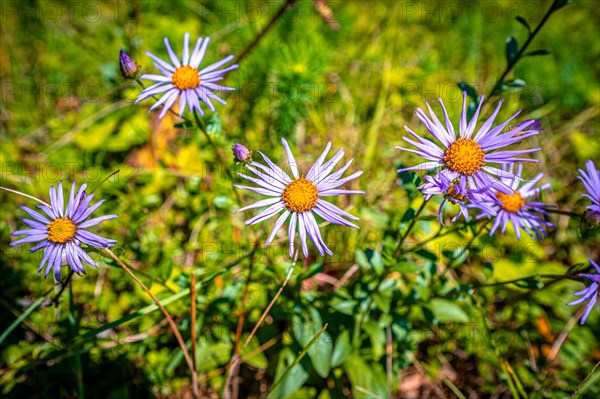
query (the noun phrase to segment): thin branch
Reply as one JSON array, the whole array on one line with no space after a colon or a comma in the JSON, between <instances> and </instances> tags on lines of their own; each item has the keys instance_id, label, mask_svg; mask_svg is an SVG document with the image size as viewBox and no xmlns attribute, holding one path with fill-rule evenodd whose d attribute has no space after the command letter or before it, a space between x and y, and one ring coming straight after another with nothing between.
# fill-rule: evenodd
<instances>
[{"instance_id":1,"label":"thin branch","mask_svg":"<svg viewBox=\"0 0 600 399\"><path fill-rule=\"evenodd\" d=\"M507 63L507 66L500 78L495 84L489 94L484 100L484 104L493 96L494 96L504 81L509 72L513 69L517 62L521 59L525 52L528 47L535 37L548 20L552 13L556 10L553 3L533 32L529 35L527 40L520 49L516 56L512 60Z\"/></svg>"},{"instance_id":2,"label":"thin branch","mask_svg":"<svg viewBox=\"0 0 600 399\"><path fill-rule=\"evenodd\" d=\"M0 186L0 189L13 193L32 199L39 202L44 205L49 206L47 207L51 208L51 205L45 202L44 201L32 196L19 191L10 189L5 187Z\"/></svg>"},{"instance_id":3,"label":"thin branch","mask_svg":"<svg viewBox=\"0 0 600 399\"><path fill-rule=\"evenodd\" d=\"M254 48L260 41L269 31L274 25L278 19L282 17L286 10L287 9L293 7L298 0L287 0L261 31L245 49L240 54L237 58L236 62L239 64Z\"/></svg>"},{"instance_id":4,"label":"thin branch","mask_svg":"<svg viewBox=\"0 0 600 399\"><path fill-rule=\"evenodd\" d=\"M104 248L103 250L107 255L118 263L134 280L152 299L163 313L169 324L181 348L184 357L192 375L192 377L195 375L194 370L194 366L184 340L171 315L150 290L145 285L142 281L138 279L128 266L123 262L108 248ZM193 381L194 397L199 399L198 386L197 381Z\"/></svg>"}]
</instances>

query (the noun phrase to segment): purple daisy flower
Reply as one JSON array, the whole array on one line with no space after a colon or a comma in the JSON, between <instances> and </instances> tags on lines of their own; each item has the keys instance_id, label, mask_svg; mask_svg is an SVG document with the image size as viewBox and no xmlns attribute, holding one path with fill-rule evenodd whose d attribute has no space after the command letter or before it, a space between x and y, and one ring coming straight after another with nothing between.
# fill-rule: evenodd
<instances>
[{"instance_id":1,"label":"purple daisy flower","mask_svg":"<svg viewBox=\"0 0 600 399\"><path fill-rule=\"evenodd\" d=\"M81 243L98 248L106 248L116 245L116 240L106 239L85 230L106 220L118 217L117 215L109 215L88 219L91 215L105 200L101 200L92 206L93 194L88 196L85 193L86 184L82 185L77 192L75 182L73 182L68 201L65 211L62 182L59 182L57 191L52 185L49 192L51 206L43 205L37 206L45 213L43 214L24 206L20 207L35 220L22 218L20 219L32 229L21 230L13 232L11 236L28 236L9 243L13 246L26 243L40 242L29 250L33 252L43 248L44 252L38 271L38 276L46 264L45 277L49 274L50 269L54 270L55 280L60 281L60 267L67 264L78 274L85 273L81 260L97 268L92 258L80 247Z\"/></svg>"},{"instance_id":2,"label":"purple daisy flower","mask_svg":"<svg viewBox=\"0 0 600 399\"><path fill-rule=\"evenodd\" d=\"M308 257L308 250L306 237L307 233L314 245L322 256L326 253L332 256L332 253L323 240L314 213L330 223L356 228L359 227L345 219L359 219L322 198L345 194L364 194L365 191L337 189L342 185L360 176L362 171L356 172L345 178L341 178L352 162L352 158L335 173L331 173L336 165L345 154L341 148L328 162L323 163L331 147L329 142L324 151L309 170L306 176L300 174L297 164L286 140L282 138L282 144L285 149L292 174L292 178L263 154L259 152L268 166L253 161L245 165L257 178L239 174L243 178L253 182L261 187L252 187L240 185L235 186L240 189L249 190L270 197L238 210L240 212L248 209L269 206L265 210L245 222L246 225L252 225L266 220L281 213L266 242L267 246L271 243L277 233L290 216L288 231L290 258L294 253L294 245L295 235L297 229L301 241L303 254Z\"/></svg>"},{"instance_id":3,"label":"purple daisy flower","mask_svg":"<svg viewBox=\"0 0 600 399\"><path fill-rule=\"evenodd\" d=\"M567 304L567 305L571 306L578 305L586 301L588 301L586 306L586 310L581 319L579 324L583 325L586 321L594 306L598 300L599 295L600 273L600 266L596 263L590 259L590 264L593 266L597 273L595 274L591 274L583 273L578 276L585 277L593 283L590 286L581 291L577 292L572 295L581 297Z\"/></svg>"},{"instance_id":4,"label":"purple daisy flower","mask_svg":"<svg viewBox=\"0 0 600 399\"><path fill-rule=\"evenodd\" d=\"M473 202L474 206L483 211L476 218L490 217L490 209L496 216L489 235L494 234L502 223L502 233L504 233L509 222L511 222L515 230L516 235L520 240L520 229L524 230L533 238L534 236L540 239L546 234L545 228L552 228L556 226L546 220L549 215L546 209L553 206L537 202L526 202L527 199L550 187L549 182L538 187L534 188L544 175L540 173L533 178L523 183L522 174L524 166L520 163L513 178L501 177L502 183L515 191L512 195L493 188L488 192L496 197L492 199L487 195L479 195L478 200ZM503 170L507 170L512 176L514 165L503 166Z\"/></svg>"},{"instance_id":5,"label":"purple daisy flower","mask_svg":"<svg viewBox=\"0 0 600 399\"><path fill-rule=\"evenodd\" d=\"M539 162L538 160L523 158L519 156L540 150L540 148L521 150L499 150L539 133L539 122L533 120L525 121L504 132L508 125L521 111L516 112L512 117L494 128L492 126L502 104L501 100L490 118L485 121L476 132L476 127L484 96L480 96L479 105L472 119L467 123L467 96L466 91L463 95L463 107L457 135L441 99L439 100L445 119L445 127L427 103L431 120L420 107L415 113L433 136L441 145L419 136L406 126L406 131L417 140L403 137L405 141L415 146L417 150L395 147L398 149L414 153L428 161L412 167L399 169L398 173L409 170L428 170L440 168L440 173L452 182L459 178L460 185L470 190L475 189L482 192L488 189L493 188L507 194L513 194L512 189L499 178L515 178L513 174L489 164L511 164L519 161L528 162Z\"/></svg>"},{"instance_id":6,"label":"purple daisy flower","mask_svg":"<svg viewBox=\"0 0 600 399\"><path fill-rule=\"evenodd\" d=\"M439 173L434 176L424 176L426 182L417 188L424 194L425 200L429 200L433 195L443 195L444 197L439 207L438 214L438 218L441 224L444 225L442 214L444 205L448 201L453 204L458 204L460 208L458 213L451 219L452 223L459 219L462 214L467 221L469 218L469 208L475 207L471 203L475 202L479 203L479 208L490 216L495 216L495 211L486 204L479 201L479 196L475 195L476 191L469 191L464 184L459 178L454 182L450 181L445 175Z\"/></svg>"},{"instance_id":7,"label":"purple daisy flower","mask_svg":"<svg viewBox=\"0 0 600 399\"><path fill-rule=\"evenodd\" d=\"M587 212L585 216L586 220L590 221L594 224L600 223L600 170L596 169L593 160L587 160L586 165L587 173L581 169L579 169L580 175L578 178L583 182L584 186L588 192L588 194L582 194L592 201L592 205L586 207Z\"/></svg>"},{"instance_id":8,"label":"purple daisy flower","mask_svg":"<svg viewBox=\"0 0 600 399\"><path fill-rule=\"evenodd\" d=\"M185 33L184 38L183 52L181 61L173 51L167 38L163 39L172 65L149 52L145 53L156 62L152 63L163 75L145 74L140 78L157 82L141 91L136 103L161 93L166 93L149 109L151 111L164 104L163 108L159 115L161 119L179 96L179 117L183 116L186 105L192 113L196 109L201 115L205 115L199 102L204 102L212 112L216 111L210 99L226 105L224 100L217 96L213 91L234 91L234 88L219 85L215 83L222 80L225 73L238 68L237 63L219 71L217 69L233 60L235 56L231 55L200 70L198 69L206 53L210 38L199 38L190 57L189 46L190 33Z\"/></svg>"}]
</instances>

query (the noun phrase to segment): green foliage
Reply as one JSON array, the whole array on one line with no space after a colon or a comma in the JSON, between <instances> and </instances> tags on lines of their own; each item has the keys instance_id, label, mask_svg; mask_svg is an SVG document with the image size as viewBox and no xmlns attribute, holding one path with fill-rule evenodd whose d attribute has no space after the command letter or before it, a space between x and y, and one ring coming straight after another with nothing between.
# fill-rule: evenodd
<instances>
[{"instance_id":1,"label":"green foliage","mask_svg":"<svg viewBox=\"0 0 600 399\"><path fill-rule=\"evenodd\" d=\"M168 37L178 53L184 33L211 38L207 62L243 52L280 6L259 1L260 14L253 14L236 2L100 2L103 17L93 22L83 17L81 4L68 19L68 5L61 5L62 18L52 21L42 3L18 3L23 12L3 14L3 98L0 107L0 185L47 200L48 187L59 180L85 182L105 201L101 209L120 216L97 227L98 234L119 240L114 251L169 309L191 351L191 275L196 275L196 358L202 397L222 397L231 360L237 352L244 359L236 373L240 397L256 398L270 390L271 398L395 398L404 393L422 398L440 391L447 396L488 396L524 392L535 398L568 398L600 359L600 318L595 310L583 327L572 320L578 308L565 306L583 286L577 274L587 272L587 258L598 256L600 232L581 219L552 215L559 230L541 241L516 237L512 230L490 237L480 221L439 225L436 197L420 213L422 173L395 173L398 168L416 164L417 158L397 152L405 126L424 133L413 111L442 97L451 116L458 116L464 90L469 95L469 115L475 111L481 94L488 95L507 64L514 59L549 6L556 12L495 93L506 100L498 120L524 109L518 120L539 119L545 129L535 146L542 147L539 166L554 189L543 200L580 215L588 204L576 173L588 158L598 162L598 94L597 59L600 49L589 4L559 0L538 10L514 1L501 3L499 17L493 18L483 2L467 5L453 16L445 1L405 3L330 2L339 30L316 10L312 1L302 0L284 14L225 81L238 89L225 97L228 103L196 121L190 113L184 122L170 113L160 122L148 109L154 100L133 104L141 88L120 76L117 51L124 47L147 74L156 72L145 51L167 58L162 37ZM158 308L113 260L91 251L100 269L87 268L55 301L61 286L35 276L41 255L22 247L9 247L12 231L22 228L20 205L34 206L33 201L0 190L0 247L2 251L0 274L0 396L8 398L33 397L141 398L191 397L190 374L177 342ZM284 165L279 138L288 137L304 174L328 141L354 159L350 171L365 170L352 188L366 190L364 198L340 195L335 204L360 218L360 231L322 223L323 236L335 255L321 258L313 248L307 259L299 258L291 278L247 346L243 344L282 285L290 265L284 234L268 248L263 247L273 221L246 227L244 222L253 212L233 213L257 197L233 188L244 165L233 164L230 149L235 140ZM597 372L582 385L578 398L600 396ZM458 211L450 203L444 213ZM491 115L484 105L482 119Z\"/></svg>"}]
</instances>

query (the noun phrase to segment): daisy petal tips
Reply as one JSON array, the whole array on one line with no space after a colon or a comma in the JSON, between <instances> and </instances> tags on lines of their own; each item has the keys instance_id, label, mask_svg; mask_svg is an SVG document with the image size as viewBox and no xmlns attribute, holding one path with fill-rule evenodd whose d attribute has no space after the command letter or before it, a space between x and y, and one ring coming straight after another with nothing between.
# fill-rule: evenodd
<instances>
[{"instance_id":1,"label":"daisy petal tips","mask_svg":"<svg viewBox=\"0 0 600 399\"><path fill-rule=\"evenodd\" d=\"M566 305L573 306L587 302L584 313L580 320L581 325L585 324L587 319L595 305L598 301L600 293L599 291L600 277L600 266L594 261L590 260L591 266L595 269L596 273L592 274L585 273L579 274L580 277L584 277L592 283L589 286L583 290L575 293L572 295L580 297Z\"/></svg>"},{"instance_id":2,"label":"daisy petal tips","mask_svg":"<svg viewBox=\"0 0 600 399\"><path fill-rule=\"evenodd\" d=\"M597 228L600 224L600 171L595 166L593 160L588 160L586 163L586 171L579 169L579 178L583 184L587 192L588 193L582 195L593 202L592 204L587 206L584 216L585 222L592 228Z\"/></svg>"},{"instance_id":3,"label":"daisy petal tips","mask_svg":"<svg viewBox=\"0 0 600 399\"><path fill-rule=\"evenodd\" d=\"M473 205L483 212L477 216L477 219L494 216L494 221L489 234L494 235L500 226L503 234L510 222L513 226L517 237L520 240L520 230L526 231L531 237L542 239L546 234L546 229L556 227L548 221L549 216L547 209L554 207L530 199L551 186L547 183L536 188L544 173L540 173L531 179L526 181L522 179L523 167L521 163L518 167L514 178L501 177L502 183L514 190L514 194L507 194L495 189L491 189L492 199L488 196L479 196L479 201L474 201ZM514 164L507 167L502 169L512 175Z\"/></svg>"},{"instance_id":4,"label":"daisy petal tips","mask_svg":"<svg viewBox=\"0 0 600 399\"><path fill-rule=\"evenodd\" d=\"M288 219L289 256L294 257L294 243L297 231L299 235L304 256L308 257L307 235L321 255L333 255L332 251L328 248L322 237L315 215L331 223L355 228L359 227L347 219L358 221L357 217L344 211L324 198L344 194L364 194L364 191L339 189L342 185L359 177L363 171L356 172L344 178L341 177L351 164L352 159L333 174L333 170L344 154L343 150L339 150L328 162L324 161L331 147L329 142L325 149L304 177L300 172L287 141L282 138L282 144L286 152L292 177L259 151L267 166L253 161L244 165L255 177L239 174L243 178L254 183L259 187L236 185L239 189L252 191L269 197L238 210L238 212L253 208L268 207L253 218L246 220L245 225L253 225L279 215L266 242L267 246L272 242L277 233Z\"/></svg>"},{"instance_id":5,"label":"daisy petal tips","mask_svg":"<svg viewBox=\"0 0 600 399\"><path fill-rule=\"evenodd\" d=\"M158 117L162 119L179 97L179 116L183 116L186 106L192 113L195 109L200 115L205 115L200 103L204 103L213 113L215 108L211 100L224 104L227 103L213 92L218 91L226 92L235 90L234 88L220 85L216 83L223 79L224 74L238 68L237 63L222 69L218 69L233 60L234 56L230 55L219 61L204 68L200 69L200 65L204 59L210 39L209 37L197 39L196 44L190 56L189 46L190 34L186 32L184 39L182 58L178 58L171 46L168 39L164 39L170 62L162 59L149 52L145 53L156 62L152 64L160 71L161 75L151 74L143 74L140 79L152 81L155 83L144 89L139 95L135 103L139 102L157 95L161 95L160 99L150 108L150 112L162 105L163 107Z\"/></svg>"},{"instance_id":6,"label":"daisy petal tips","mask_svg":"<svg viewBox=\"0 0 600 399\"><path fill-rule=\"evenodd\" d=\"M60 267L68 264L76 274L85 274L82 261L96 267L94 260L81 248L81 243L98 248L107 248L116 245L116 240L106 239L86 230L104 221L119 217L113 214L88 219L92 214L104 201L103 199L90 207L94 195L85 195L86 183L77 190L73 182L66 207L63 193L62 182L59 182L57 190L53 185L49 191L51 208L45 205L38 206L42 213L24 206L20 206L32 219L20 218L30 228L13 232L11 236L26 236L10 243L11 246L27 243L38 243L29 250L33 252L44 248L43 256L38 271L38 276L46 265L44 277L53 269L55 280L60 281Z\"/></svg>"},{"instance_id":7,"label":"daisy petal tips","mask_svg":"<svg viewBox=\"0 0 600 399\"><path fill-rule=\"evenodd\" d=\"M520 112L515 113L512 117L493 128L494 121L501 108L501 100L492 115L476 130L480 111L485 97L480 96L479 105L470 121L467 122L467 94L463 92L463 107L457 131L449 118L445 107L441 99L439 100L444 116L443 124L428 104L429 116L420 108L415 112L417 116L437 142L422 138L405 125L405 129L411 137L403 137L404 141L417 148L413 150L397 146L397 149L418 155L426 161L418 165L397 170L401 172L411 170L436 170L451 182L457 181L463 187L472 190L484 191L491 187L507 194L512 194L513 190L501 181L499 177L515 177L491 164L512 164L516 162L540 162L536 160L522 157L522 155L537 152L539 148L520 150L502 150L540 132L540 123L534 120L525 121L510 128L509 124Z\"/></svg>"}]
</instances>

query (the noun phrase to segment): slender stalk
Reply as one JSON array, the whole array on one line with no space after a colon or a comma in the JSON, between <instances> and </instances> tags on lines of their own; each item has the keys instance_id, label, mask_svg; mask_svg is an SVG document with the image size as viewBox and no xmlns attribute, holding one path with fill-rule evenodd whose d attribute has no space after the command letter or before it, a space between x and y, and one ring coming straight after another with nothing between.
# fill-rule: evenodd
<instances>
[{"instance_id":1,"label":"slender stalk","mask_svg":"<svg viewBox=\"0 0 600 399\"><path fill-rule=\"evenodd\" d=\"M293 272L299 253L297 248L293 262L289 270L283 283L280 287L278 291L261 316L259 320L246 340L240 351L241 354L245 349L264 320L268 314L270 310L278 298L289 281Z\"/></svg>"},{"instance_id":2,"label":"slender stalk","mask_svg":"<svg viewBox=\"0 0 600 399\"><path fill-rule=\"evenodd\" d=\"M227 166L227 164L222 157L219 149L214 142L211 137L206 131L205 127L198 115L196 110L194 110L194 117L196 121L197 126L202 132L213 149L222 168L224 168L230 179L232 183L235 182L235 177L231 171ZM241 203L241 199L237 191L233 190L235 197L239 205Z\"/></svg>"},{"instance_id":3,"label":"slender stalk","mask_svg":"<svg viewBox=\"0 0 600 399\"><path fill-rule=\"evenodd\" d=\"M128 266L123 262L108 248L104 248L103 250L107 255L118 263L134 280L151 298L163 313L181 348L184 357L192 375L192 380L194 395L196 399L200 398L198 390L197 378L195 378L194 366L185 342L171 315L150 290L145 285L142 281L138 279Z\"/></svg>"},{"instance_id":4,"label":"slender stalk","mask_svg":"<svg viewBox=\"0 0 600 399\"><path fill-rule=\"evenodd\" d=\"M240 54L237 58L236 62L239 63L247 56L274 25L279 18L284 14L287 8L293 7L298 0L287 0L261 31L245 49Z\"/></svg>"},{"instance_id":5,"label":"slender stalk","mask_svg":"<svg viewBox=\"0 0 600 399\"><path fill-rule=\"evenodd\" d=\"M77 384L78 394L79 399L85 399L85 393L83 379L83 369L81 359L81 351L75 351L75 376ZM75 314L75 307L73 295L73 286L69 284L69 323L71 332L73 337L78 336L78 332L79 324L77 318Z\"/></svg>"},{"instance_id":6,"label":"slender stalk","mask_svg":"<svg viewBox=\"0 0 600 399\"><path fill-rule=\"evenodd\" d=\"M32 199L41 203L42 204L47 206L51 208L51 205L45 202L44 201L32 196L16 190L14 190L0 186L0 189L13 193Z\"/></svg>"},{"instance_id":7,"label":"slender stalk","mask_svg":"<svg viewBox=\"0 0 600 399\"><path fill-rule=\"evenodd\" d=\"M292 364L288 367L282 375L270 388L267 392L264 397L268 397L268 396L287 376L290 372L302 359L308 352L313 345L317 342L319 338L327 328L329 324L325 324L318 334L314 337L296 358Z\"/></svg>"},{"instance_id":8,"label":"slender stalk","mask_svg":"<svg viewBox=\"0 0 600 399\"><path fill-rule=\"evenodd\" d=\"M568 216L574 218L581 219L582 215L580 214L574 213L576 212L567 211L556 209L548 208L550 209L546 209L547 212L556 214Z\"/></svg>"},{"instance_id":9,"label":"slender stalk","mask_svg":"<svg viewBox=\"0 0 600 399\"><path fill-rule=\"evenodd\" d=\"M58 300L70 282L74 273L73 269L70 269L66 279L64 283L60 285L62 286L61 287L59 291L52 300L53 305L58 305Z\"/></svg>"},{"instance_id":10,"label":"slender stalk","mask_svg":"<svg viewBox=\"0 0 600 399\"><path fill-rule=\"evenodd\" d=\"M420 207L417 211L410 223L405 232L399 241L397 246L393 254L394 257L396 257L400 254L402 247L410 232L414 226L418 219L418 218L425 207L429 200L430 199L424 199Z\"/></svg>"},{"instance_id":11,"label":"slender stalk","mask_svg":"<svg viewBox=\"0 0 600 399\"><path fill-rule=\"evenodd\" d=\"M466 252L470 250L471 247L477 238L480 237L483 232L488 224L490 223L491 219L488 219L473 236L461 253L454 259L458 259L462 257ZM451 260L448 265L447 270L451 268L454 261L455 260Z\"/></svg>"},{"instance_id":12,"label":"slender stalk","mask_svg":"<svg viewBox=\"0 0 600 399\"><path fill-rule=\"evenodd\" d=\"M593 368L589 374L585 377L577 387L573 394L571 395L569 399L574 399L577 395L580 390L584 384L593 374L600 365L600 360Z\"/></svg>"},{"instance_id":13,"label":"slender stalk","mask_svg":"<svg viewBox=\"0 0 600 399\"><path fill-rule=\"evenodd\" d=\"M571 274L567 273L568 274L556 275L550 274L546 274L534 275L515 279L511 280L493 283L483 284L477 284L473 286L474 288L487 287L494 287L503 285L514 284L523 281L532 280L536 278L548 278L553 279L557 278L562 279L568 279L579 280L580 278L576 275Z\"/></svg>"},{"instance_id":14,"label":"slender stalk","mask_svg":"<svg viewBox=\"0 0 600 399\"><path fill-rule=\"evenodd\" d=\"M490 92L490 94L485 98L483 104L487 103L490 98L497 92L504 81L509 72L513 69L517 62L521 59L528 47L552 14L555 11L554 2L553 3L542 19L534 30L534 31L529 34L528 38L512 61L508 62L506 68L502 74L500 78L495 84Z\"/></svg>"},{"instance_id":15,"label":"slender stalk","mask_svg":"<svg viewBox=\"0 0 600 399\"><path fill-rule=\"evenodd\" d=\"M32 304L12 323L8 327L0 336L0 346L4 341L17 326L26 320L27 317L32 313L39 307L50 306L43 303L50 299L49 294L54 290L54 286L48 290L39 298ZM61 288L59 292L50 302L51 303L56 302L68 284L72 276L72 270L65 280L65 282L61 284Z\"/></svg>"},{"instance_id":16,"label":"slender stalk","mask_svg":"<svg viewBox=\"0 0 600 399\"><path fill-rule=\"evenodd\" d=\"M93 190L91 190L90 194L92 194L96 189L113 176L114 176L120 172L120 169L118 169L111 173L107 176L95 186Z\"/></svg>"},{"instance_id":17,"label":"slender stalk","mask_svg":"<svg viewBox=\"0 0 600 399\"><path fill-rule=\"evenodd\" d=\"M285 279L278 291L265 310L254 327L250 334L247 338L239 352L242 353L248 345L258 329L264 321L273 305L281 294L283 290L289 281L293 272L299 254L299 250L297 249L291 266L289 269ZM234 357L228 366L230 370L236 368L240 360L239 355Z\"/></svg>"},{"instance_id":18,"label":"slender stalk","mask_svg":"<svg viewBox=\"0 0 600 399\"><path fill-rule=\"evenodd\" d=\"M237 398L237 385L235 382L232 387L231 384L232 380L238 372L240 363L235 360L239 358L239 346L241 338L245 316L249 287L253 270L255 254L259 246L259 241L256 239L250 258L248 273L246 280L242 297L242 304L236 330L233 355L230 364L234 364L235 366L228 369L226 380L223 390L223 397Z\"/></svg>"},{"instance_id":19,"label":"slender stalk","mask_svg":"<svg viewBox=\"0 0 600 399\"><path fill-rule=\"evenodd\" d=\"M198 375L197 374L196 355L196 345L197 339L196 335L197 313L197 302L196 279L196 274L192 269L191 278L191 284L190 288L191 292L191 342L191 350L192 362L194 370L194 374Z\"/></svg>"}]
</instances>

